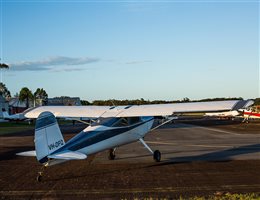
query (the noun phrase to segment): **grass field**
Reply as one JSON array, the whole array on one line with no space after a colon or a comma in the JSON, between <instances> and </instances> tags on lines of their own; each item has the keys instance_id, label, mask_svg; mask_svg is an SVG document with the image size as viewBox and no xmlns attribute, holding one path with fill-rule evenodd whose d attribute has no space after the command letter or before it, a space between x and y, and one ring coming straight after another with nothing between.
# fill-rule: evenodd
<instances>
[{"instance_id":1,"label":"grass field","mask_svg":"<svg viewBox=\"0 0 260 200\"><path fill-rule=\"evenodd\" d=\"M182 197L176 199L183 200L260 200L260 198L259 194L254 193L240 194L236 194L226 193L224 194L216 194L211 196L203 197L204 196L199 197L195 196L195 197L186 198ZM142 198L144 200L169 200L173 198L167 198L169 197L163 198L158 198L149 197L145 198ZM134 200L139 200L140 198L134 198ZM126 200L128 199L124 199L122 200Z\"/></svg>"},{"instance_id":2,"label":"grass field","mask_svg":"<svg viewBox=\"0 0 260 200\"><path fill-rule=\"evenodd\" d=\"M227 193L225 194L217 194L213 196L203 197L197 197L189 198L189 200L259 200L260 198L259 194L254 193L242 194L233 194ZM180 199L182 199L181 197Z\"/></svg>"},{"instance_id":3,"label":"grass field","mask_svg":"<svg viewBox=\"0 0 260 200\"><path fill-rule=\"evenodd\" d=\"M34 122L29 124L29 122L27 121L21 121L17 122L4 122L0 123L0 136L12 133L20 132L21 131L34 130L35 126L35 124ZM72 124L72 121L64 120L60 119L59 121L58 119L58 124L61 125Z\"/></svg>"},{"instance_id":4,"label":"grass field","mask_svg":"<svg viewBox=\"0 0 260 200\"><path fill-rule=\"evenodd\" d=\"M13 133L20 131L33 130L35 126L35 125L31 123L30 125L28 122L2 122L4 123L0 123L0 135L3 135Z\"/></svg>"}]
</instances>

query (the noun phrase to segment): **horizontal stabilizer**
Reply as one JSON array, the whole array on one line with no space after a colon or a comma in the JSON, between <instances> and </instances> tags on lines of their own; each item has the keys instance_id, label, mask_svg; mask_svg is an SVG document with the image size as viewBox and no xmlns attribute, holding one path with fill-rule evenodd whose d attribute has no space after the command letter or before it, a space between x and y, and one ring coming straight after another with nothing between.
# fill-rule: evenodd
<instances>
[{"instance_id":1,"label":"horizontal stabilizer","mask_svg":"<svg viewBox=\"0 0 260 200\"><path fill-rule=\"evenodd\" d=\"M63 151L55 154L49 155L48 154L48 158L58 159L65 160L76 160L85 159L88 157L84 154L79 152L73 151Z\"/></svg>"},{"instance_id":2,"label":"horizontal stabilizer","mask_svg":"<svg viewBox=\"0 0 260 200\"><path fill-rule=\"evenodd\" d=\"M34 149L33 151L29 151L17 153L16 155L21 156L31 156L36 157L36 152Z\"/></svg>"}]
</instances>

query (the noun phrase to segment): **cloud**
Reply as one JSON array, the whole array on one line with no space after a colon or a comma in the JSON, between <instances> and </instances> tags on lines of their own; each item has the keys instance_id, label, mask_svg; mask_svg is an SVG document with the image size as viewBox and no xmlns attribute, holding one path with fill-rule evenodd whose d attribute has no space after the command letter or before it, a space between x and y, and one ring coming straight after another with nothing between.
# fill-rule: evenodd
<instances>
[{"instance_id":1,"label":"cloud","mask_svg":"<svg viewBox=\"0 0 260 200\"><path fill-rule=\"evenodd\" d=\"M140 64L152 62L151 60L142 60L144 61L140 60L142 61L133 61L125 62L125 64L132 65L136 64Z\"/></svg>"},{"instance_id":2,"label":"cloud","mask_svg":"<svg viewBox=\"0 0 260 200\"><path fill-rule=\"evenodd\" d=\"M37 61L24 61L16 63L10 64L10 70L15 71L48 71L57 70L57 67L71 66L68 68L66 68L66 71L70 70L71 71L75 71L82 70L86 69L82 67L81 68L77 67L76 68L73 66L83 65L93 63L100 61L100 59L94 58L84 57L80 58L76 58L60 56L55 56L57 57L52 57L45 59Z\"/></svg>"},{"instance_id":3,"label":"cloud","mask_svg":"<svg viewBox=\"0 0 260 200\"><path fill-rule=\"evenodd\" d=\"M81 67L83 68L65 68L53 69L52 72L68 72L79 71L83 71L87 69L90 70L88 69L93 69L91 68L85 68Z\"/></svg>"}]
</instances>

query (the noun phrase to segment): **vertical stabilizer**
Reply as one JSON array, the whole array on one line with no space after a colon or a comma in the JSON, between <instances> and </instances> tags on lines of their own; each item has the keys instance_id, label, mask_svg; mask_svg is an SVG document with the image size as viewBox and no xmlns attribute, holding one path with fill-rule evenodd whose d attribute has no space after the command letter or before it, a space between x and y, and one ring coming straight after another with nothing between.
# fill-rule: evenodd
<instances>
[{"instance_id":1,"label":"vertical stabilizer","mask_svg":"<svg viewBox=\"0 0 260 200\"><path fill-rule=\"evenodd\" d=\"M10 116L7 111L3 108L2 109L2 114L4 119L6 119L10 117Z\"/></svg>"},{"instance_id":2,"label":"vertical stabilizer","mask_svg":"<svg viewBox=\"0 0 260 200\"><path fill-rule=\"evenodd\" d=\"M35 136L35 141L34 139L35 144L36 154L37 160L42 163L47 162L48 160L47 156L63 146L65 143L56 119L54 115L50 112L42 112L39 116L36 121Z\"/></svg>"}]
</instances>

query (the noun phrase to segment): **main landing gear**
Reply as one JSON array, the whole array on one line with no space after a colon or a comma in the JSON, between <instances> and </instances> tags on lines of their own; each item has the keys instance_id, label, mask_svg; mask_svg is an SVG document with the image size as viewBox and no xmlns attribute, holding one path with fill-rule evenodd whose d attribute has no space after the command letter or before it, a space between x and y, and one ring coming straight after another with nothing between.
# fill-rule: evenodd
<instances>
[{"instance_id":1,"label":"main landing gear","mask_svg":"<svg viewBox=\"0 0 260 200\"><path fill-rule=\"evenodd\" d=\"M115 154L116 148L112 148L114 149L110 149L109 152L109 157L108 155L109 160L114 160L116 156Z\"/></svg>"},{"instance_id":2,"label":"main landing gear","mask_svg":"<svg viewBox=\"0 0 260 200\"><path fill-rule=\"evenodd\" d=\"M141 137L139 140L153 155L153 159L157 162L160 162L161 160L161 154L159 150L152 151L152 150L145 142ZM110 149L109 152L108 156L109 160L114 160L116 156L115 152L116 150L116 148L112 148L114 149Z\"/></svg>"},{"instance_id":3,"label":"main landing gear","mask_svg":"<svg viewBox=\"0 0 260 200\"><path fill-rule=\"evenodd\" d=\"M161 154L159 150L152 151L152 150L145 142L141 137L139 140L153 155L153 159L157 162L160 162L161 160Z\"/></svg>"}]
</instances>

